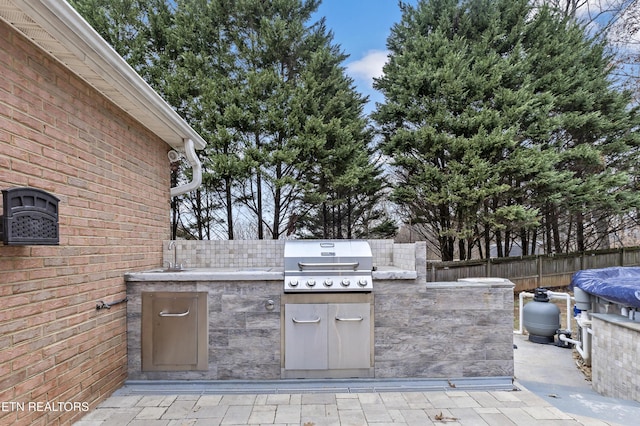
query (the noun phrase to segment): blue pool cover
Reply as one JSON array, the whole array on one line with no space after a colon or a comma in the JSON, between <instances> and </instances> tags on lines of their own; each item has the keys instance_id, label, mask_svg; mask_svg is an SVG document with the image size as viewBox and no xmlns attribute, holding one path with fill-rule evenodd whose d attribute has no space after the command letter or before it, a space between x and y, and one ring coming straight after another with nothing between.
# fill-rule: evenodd
<instances>
[{"instance_id":1,"label":"blue pool cover","mask_svg":"<svg viewBox=\"0 0 640 426\"><path fill-rule=\"evenodd\" d=\"M588 293L622 305L626 307L631 307L640 308L640 267L612 267L608 268L580 270L573 275L570 286L572 288L577 287Z\"/></svg>"}]
</instances>

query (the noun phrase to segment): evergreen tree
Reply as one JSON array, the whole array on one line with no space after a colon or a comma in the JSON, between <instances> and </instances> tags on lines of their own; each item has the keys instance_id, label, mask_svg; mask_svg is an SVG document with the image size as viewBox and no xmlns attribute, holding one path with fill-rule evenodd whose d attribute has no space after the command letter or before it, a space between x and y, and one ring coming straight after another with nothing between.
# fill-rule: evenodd
<instances>
[{"instance_id":1,"label":"evergreen tree","mask_svg":"<svg viewBox=\"0 0 640 426\"><path fill-rule=\"evenodd\" d=\"M459 259L470 258L474 248L488 257L491 244L496 243L499 256L507 256L516 240L526 253L535 246L541 224L549 241L559 241L563 232L572 237L578 249L587 247L586 229L596 229L607 218L616 217L637 204L637 198L630 188L632 180L625 172L636 159L637 117L629 108L629 95L615 91L608 77L609 68L603 45L590 40L583 30L542 9L533 14L526 0L436 0L419 2L415 7L402 4L402 21L393 28L387 44L392 56L374 85L386 96L373 115L384 138L381 147L390 159L398 180L393 196L403 207L411 224L425 224L426 236L435 236L444 260L453 260L457 246ZM565 218L553 212L569 212Z\"/></svg>"},{"instance_id":2,"label":"evergreen tree","mask_svg":"<svg viewBox=\"0 0 640 426\"><path fill-rule=\"evenodd\" d=\"M92 26L132 67L138 71L143 67L148 50L145 35L147 31L147 22L145 10L148 2L144 0L69 0L69 2Z\"/></svg>"},{"instance_id":3,"label":"evergreen tree","mask_svg":"<svg viewBox=\"0 0 640 426\"><path fill-rule=\"evenodd\" d=\"M365 99L358 94L340 64L346 57L332 43L332 36L323 21L307 26L307 22L317 9L318 1L283 0L275 2L240 1L237 20L249 23L238 34L238 58L246 76L245 91L246 105L242 130L247 153L254 163L253 173L246 183L240 201L255 214L258 220L258 236L263 239L263 226L272 238L306 232L317 235L321 227L323 237L351 238L354 207L363 202L351 196L364 181L373 181L381 192L381 180L371 178L370 151L367 147L371 137L362 114ZM318 206L322 206L322 215L318 216ZM320 221L313 220L310 216L320 217ZM319 226L314 231L308 226Z\"/></svg>"},{"instance_id":4,"label":"evergreen tree","mask_svg":"<svg viewBox=\"0 0 640 426\"><path fill-rule=\"evenodd\" d=\"M175 25L169 33L172 43L169 69L175 69L170 73L166 73L158 86L167 85L167 99L208 143L203 156L203 188L191 194L185 194L184 198L191 201L189 211L194 219L197 232L191 234L198 239L209 239L214 236L210 233L204 234L200 229L212 222L226 225L226 238L231 239L235 238L234 209L234 193L239 181L248 175L250 164L241 154L241 145L234 131L234 127L242 113L242 102L236 76L239 72L232 50L233 43L231 15L233 11L233 2L226 0L181 0L174 14ZM215 212L221 206L225 214L219 217Z\"/></svg>"},{"instance_id":5,"label":"evergreen tree","mask_svg":"<svg viewBox=\"0 0 640 426\"><path fill-rule=\"evenodd\" d=\"M381 166L373 163L374 153L370 146L372 134L363 115L364 98L355 91L352 79L346 76L340 64L346 57L333 45L314 51L307 68L301 77L303 90L308 93L302 106L305 115L314 118L305 124L303 132L304 138L317 144L317 148L305 156L308 163L304 179L311 184L305 191L304 199L307 213L301 216L298 227L305 235L323 238L362 238L382 235L376 227L390 220L380 207L383 194L383 177Z\"/></svg>"},{"instance_id":6,"label":"evergreen tree","mask_svg":"<svg viewBox=\"0 0 640 426\"><path fill-rule=\"evenodd\" d=\"M538 190L543 194L556 194L553 200L544 204L544 221L549 252L563 252L608 247L609 234L615 231L621 215L640 205L640 200L635 191L635 165L638 159L637 145L640 141L637 131L639 122L636 109L630 108L631 95L614 87L615 81L611 78L613 58L604 42L587 36L585 29L573 20L554 13L550 8L542 7L528 27L524 40L531 65L532 81L536 91L548 93L554 97L550 113L553 129L548 139L536 141L556 157L555 172L567 175L561 185L552 180L547 189L543 183Z\"/></svg>"},{"instance_id":7,"label":"evergreen tree","mask_svg":"<svg viewBox=\"0 0 640 426\"><path fill-rule=\"evenodd\" d=\"M275 238L295 232L318 234L308 226L337 229L333 236L350 237L356 224L364 229L381 215L374 205L382 195L382 179L372 164L371 133L361 112L365 99L358 94L340 64L346 57L332 43L332 37L323 22L309 23L319 4L318 0L279 0L266 2L261 0L151 0L147 2L128 0L74 0L76 7L138 71L209 144L202 156L204 174L202 189L173 200L174 232L191 239L220 237L219 227L226 225L226 238L233 239L236 234L234 216L255 216L254 228L257 238ZM332 220L331 226L307 218L316 214L320 205L330 206L334 214L322 220ZM220 208L226 209L226 215L219 215Z\"/></svg>"},{"instance_id":8,"label":"evergreen tree","mask_svg":"<svg viewBox=\"0 0 640 426\"><path fill-rule=\"evenodd\" d=\"M483 238L485 251L493 238L505 239L515 226L526 228L537 224L537 211L517 201L526 197L525 173L535 173L531 168L544 166L536 159L539 152L529 147L527 140L529 125L544 103L531 89L521 59L523 52L518 38L527 9L526 1L507 2L473 1L462 4L454 0L419 2L415 8L404 4L402 22L394 27L388 41L391 57L375 87L383 92L385 99L374 114L385 138L382 148L392 161L400 180L394 192L395 199L408 208L412 223L423 223L436 235L443 259L452 261L457 247L460 259L470 258L472 247Z\"/></svg>"}]
</instances>

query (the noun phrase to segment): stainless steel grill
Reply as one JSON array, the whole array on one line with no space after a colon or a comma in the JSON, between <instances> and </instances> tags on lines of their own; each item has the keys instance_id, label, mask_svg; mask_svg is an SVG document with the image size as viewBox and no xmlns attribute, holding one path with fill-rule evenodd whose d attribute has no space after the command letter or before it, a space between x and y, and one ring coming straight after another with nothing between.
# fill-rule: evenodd
<instances>
[{"instance_id":1,"label":"stainless steel grill","mask_svg":"<svg viewBox=\"0 0 640 426\"><path fill-rule=\"evenodd\" d=\"M372 253L368 242L361 240L293 240L285 242L284 257L284 293L299 292L371 292L373 288L372 278L373 262Z\"/></svg>"}]
</instances>

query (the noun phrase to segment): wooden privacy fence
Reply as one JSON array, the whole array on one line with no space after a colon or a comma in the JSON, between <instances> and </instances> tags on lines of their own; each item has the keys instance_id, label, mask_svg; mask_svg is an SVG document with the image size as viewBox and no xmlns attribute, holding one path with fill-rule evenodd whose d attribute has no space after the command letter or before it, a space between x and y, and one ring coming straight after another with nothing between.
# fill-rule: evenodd
<instances>
[{"instance_id":1,"label":"wooden privacy fence","mask_svg":"<svg viewBox=\"0 0 640 426\"><path fill-rule=\"evenodd\" d=\"M538 287L556 288L568 286L572 275L579 270L602 268L616 266L640 266L640 247L630 247L626 248L592 251L578 253L504 258L497 258L465 261L427 262L427 281L432 282L455 281L460 278L483 277L496 277L510 279L515 285L515 292L532 290Z\"/></svg>"}]
</instances>

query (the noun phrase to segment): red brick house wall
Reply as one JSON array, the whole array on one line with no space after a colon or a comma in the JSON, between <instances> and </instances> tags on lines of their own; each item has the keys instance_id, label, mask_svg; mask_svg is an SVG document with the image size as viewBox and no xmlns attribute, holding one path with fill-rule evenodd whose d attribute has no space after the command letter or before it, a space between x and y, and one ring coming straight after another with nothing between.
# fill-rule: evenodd
<instances>
[{"instance_id":1,"label":"red brick house wall","mask_svg":"<svg viewBox=\"0 0 640 426\"><path fill-rule=\"evenodd\" d=\"M170 176L167 157L168 145L7 25L0 20L0 189L27 186L43 189L59 198L59 246L0 246L0 424L39 425L71 424L123 384L126 377L126 303L107 309L96 310L97 301L111 302L125 298L124 272L161 265L162 240L169 238L169 198Z\"/></svg>"}]
</instances>

